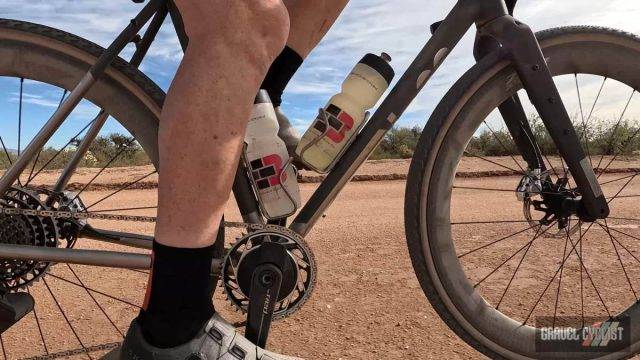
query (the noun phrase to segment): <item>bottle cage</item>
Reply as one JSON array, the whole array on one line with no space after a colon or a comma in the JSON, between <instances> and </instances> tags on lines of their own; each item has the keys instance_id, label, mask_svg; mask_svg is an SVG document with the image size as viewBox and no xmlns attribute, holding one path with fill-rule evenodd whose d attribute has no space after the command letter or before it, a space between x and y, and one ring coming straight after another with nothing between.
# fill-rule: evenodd
<instances>
[{"instance_id":1,"label":"bottle cage","mask_svg":"<svg viewBox=\"0 0 640 360\"><path fill-rule=\"evenodd\" d=\"M324 174L328 173L335 165L349 147L365 124L367 123L370 116L370 112L368 110L365 114L365 118L355 130L355 134L352 136L350 138L340 152L335 156L333 160L329 165L325 171L316 168L305 162L306 166L319 173ZM304 160L304 155L306 151L315 145L321 140L326 137L330 128L328 117L332 114L330 114L323 108L319 108L319 115L316 120L321 122L325 125L325 129L322 133L317 136L302 149L300 154L300 158Z\"/></svg>"}]
</instances>

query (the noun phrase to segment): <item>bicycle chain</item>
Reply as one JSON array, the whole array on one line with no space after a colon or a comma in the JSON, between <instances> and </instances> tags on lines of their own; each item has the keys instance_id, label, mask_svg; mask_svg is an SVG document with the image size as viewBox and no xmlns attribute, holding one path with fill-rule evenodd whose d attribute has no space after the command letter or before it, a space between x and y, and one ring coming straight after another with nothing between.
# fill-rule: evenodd
<instances>
[{"instance_id":1,"label":"bicycle chain","mask_svg":"<svg viewBox=\"0 0 640 360\"><path fill-rule=\"evenodd\" d=\"M46 210L40 210L13 208L0 207L0 214L11 215L19 215L30 216L47 217L55 219L67 219L82 220L93 219L104 220L123 221L140 222L155 223L158 218L150 216L123 215L83 212L62 211ZM249 230L263 230L268 229L273 230L275 229L282 230L287 229L285 228L273 225L268 225L251 223L233 222L225 222L223 226L231 228L241 228Z\"/></svg>"},{"instance_id":2,"label":"bicycle chain","mask_svg":"<svg viewBox=\"0 0 640 360\"><path fill-rule=\"evenodd\" d=\"M55 359L64 358L76 355L93 353L99 351L112 350L120 346L122 342L112 342L103 344L91 346L83 348L68 350L60 352L37 356L26 358L20 360L51 360Z\"/></svg>"},{"instance_id":3,"label":"bicycle chain","mask_svg":"<svg viewBox=\"0 0 640 360\"><path fill-rule=\"evenodd\" d=\"M55 219L64 219L85 220L89 219L108 220L125 221L155 223L158 218L150 216L122 215L98 213L65 211L43 210L24 209L0 207L0 214L11 215L17 215L47 217ZM22 359L23 360L52 360L82 354L87 354L95 352L114 349L120 346L121 342L112 342L83 348L70 350ZM256 231L263 230L279 231L293 237L300 238L300 235L287 228L275 225L235 222L230 222L224 221L224 226L230 228L239 228Z\"/></svg>"}]
</instances>

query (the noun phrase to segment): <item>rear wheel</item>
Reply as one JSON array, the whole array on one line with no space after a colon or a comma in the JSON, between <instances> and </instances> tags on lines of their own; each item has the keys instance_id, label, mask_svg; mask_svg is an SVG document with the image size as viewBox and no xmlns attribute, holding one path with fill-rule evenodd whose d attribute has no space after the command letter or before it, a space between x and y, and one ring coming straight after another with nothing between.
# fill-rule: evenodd
<instances>
[{"instance_id":1,"label":"rear wheel","mask_svg":"<svg viewBox=\"0 0 640 360\"><path fill-rule=\"evenodd\" d=\"M623 336L629 336L629 342L622 352L607 352L596 342L557 341L536 344L536 337L542 330L569 327L581 330L601 321L616 321L626 316L634 326L640 319L638 300L640 285L640 210L637 205L640 189L637 181L640 147L640 98L635 89L640 89L640 39L632 35L602 28L572 27L541 32L538 36L554 78L611 207L610 218L592 223L583 223L574 215L561 211L561 202L581 197L569 172L527 98L517 75L509 63L490 56L478 64L460 79L435 110L424 131L410 169L406 192L405 225L412 263L424 291L443 320L468 343L489 356L511 358L624 358L638 352L640 347L640 327L623 325ZM500 104L517 93L523 102L548 169L542 173L529 169L518 152L497 109Z\"/></svg>"},{"instance_id":2,"label":"rear wheel","mask_svg":"<svg viewBox=\"0 0 640 360\"><path fill-rule=\"evenodd\" d=\"M157 203L157 143L158 121L164 99L164 92L137 69L118 58L66 120L34 162L28 166L12 190L0 195L0 206L27 209L44 209L89 212L93 213L155 216ZM36 310L0 337L0 345L5 358L26 358L45 355L55 358L77 353L82 357L94 357L119 343L131 320L139 311L148 274L145 270L105 269L85 266L0 259L0 285L12 291L28 291L36 298ZM102 53L104 49L88 41L67 33L39 25L19 21L0 19L0 145L0 166L2 170L9 168L26 145ZM89 233L111 233L116 240L124 234L150 247L155 225L122 221L90 220L86 223L28 216L0 215L0 242L25 245L123 251L133 251L127 247L91 240ZM99 137L94 141L67 185L61 192L53 193L52 188L101 109L110 115ZM218 257L222 257L225 231L221 231L217 243Z\"/></svg>"}]
</instances>

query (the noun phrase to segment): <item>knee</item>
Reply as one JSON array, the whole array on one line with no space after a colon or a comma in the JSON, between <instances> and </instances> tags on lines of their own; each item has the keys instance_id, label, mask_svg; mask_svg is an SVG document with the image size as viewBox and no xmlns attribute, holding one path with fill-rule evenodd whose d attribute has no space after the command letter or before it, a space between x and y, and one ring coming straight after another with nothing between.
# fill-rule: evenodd
<instances>
[{"instance_id":1,"label":"knee","mask_svg":"<svg viewBox=\"0 0 640 360\"><path fill-rule=\"evenodd\" d=\"M267 61L267 67L285 46L289 33L289 14L282 0L213 0L207 1L177 0L178 6L181 12L190 41L190 45L212 47L220 43L236 48L241 51L251 53L260 61Z\"/></svg>"}]
</instances>

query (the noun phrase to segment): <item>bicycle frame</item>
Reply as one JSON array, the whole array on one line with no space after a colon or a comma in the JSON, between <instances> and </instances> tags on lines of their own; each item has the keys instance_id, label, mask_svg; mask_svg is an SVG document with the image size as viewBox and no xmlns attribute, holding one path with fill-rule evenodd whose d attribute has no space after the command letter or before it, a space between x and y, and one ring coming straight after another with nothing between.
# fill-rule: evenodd
<instances>
[{"instance_id":1,"label":"bicycle frame","mask_svg":"<svg viewBox=\"0 0 640 360\"><path fill-rule=\"evenodd\" d=\"M581 193L584 213L592 219L607 217L608 206L560 97L534 34L529 28L509 15L504 0L459 0L363 128L338 162L291 223L289 228L303 236L308 234L318 220L404 112L469 28L475 24L481 37L492 39L502 46L489 46L478 53L478 57L488 56L488 52L513 64L528 94L570 170ZM182 46L186 48L188 42L177 10L170 0L151 0L105 52L24 151L21 156L0 180L0 194L4 193L17 179L19 175L114 59L152 17L164 19L168 12L173 20ZM33 248L29 250L28 259L47 261L79 263L99 266L128 267L148 267L147 259L132 254L68 249ZM500 108L509 129L530 167L544 166L535 142L527 133L528 124L519 100L515 97ZM246 171L241 166L238 170L233 189L241 214L246 222L258 223L263 221L256 198L246 176ZM138 237L128 234L100 232L90 229L83 235L132 246L149 247L151 238ZM133 56L138 65L159 28L158 20L155 26L150 26L138 47L141 52ZM28 258L11 245L0 245L0 258ZM118 255L130 257L130 261L117 261Z\"/></svg>"}]
</instances>

